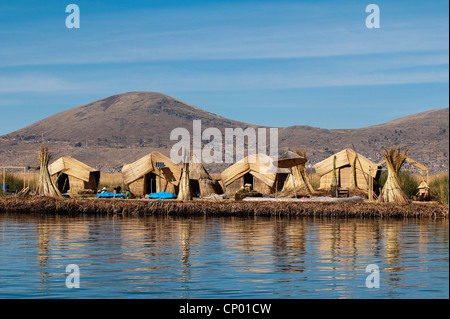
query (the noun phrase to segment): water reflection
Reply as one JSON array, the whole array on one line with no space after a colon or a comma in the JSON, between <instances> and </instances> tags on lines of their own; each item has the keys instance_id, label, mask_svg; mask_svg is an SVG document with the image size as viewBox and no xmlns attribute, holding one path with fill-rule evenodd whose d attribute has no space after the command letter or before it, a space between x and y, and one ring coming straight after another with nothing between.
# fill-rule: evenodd
<instances>
[{"instance_id":1,"label":"water reflection","mask_svg":"<svg viewBox=\"0 0 450 319\"><path fill-rule=\"evenodd\" d=\"M84 297L155 297L196 298L200 297L225 298L241 297L252 298L312 298L363 298L360 292L368 293L365 284L365 268L368 264L377 263L382 270L382 288L366 297L426 297L431 291L433 296L448 298L448 221L415 220L280 218L212 218L150 217L131 218L127 217L76 217L13 215L0 215L1 227L0 256L0 297L14 297L13 291L19 291L20 297L43 296L71 297L64 285L66 264L79 264L83 276L82 285L87 288L76 293Z\"/></svg>"}]
</instances>

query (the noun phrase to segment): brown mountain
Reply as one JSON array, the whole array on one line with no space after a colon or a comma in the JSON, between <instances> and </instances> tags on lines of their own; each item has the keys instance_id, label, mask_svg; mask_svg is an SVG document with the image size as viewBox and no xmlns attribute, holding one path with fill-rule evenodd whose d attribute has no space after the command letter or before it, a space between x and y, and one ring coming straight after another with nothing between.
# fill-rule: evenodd
<instances>
[{"instance_id":1,"label":"brown mountain","mask_svg":"<svg viewBox=\"0 0 450 319\"><path fill-rule=\"evenodd\" d=\"M223 132L224 128L236 128L257 127L256 125L230 120L205 111L166 95L152 92L132 92L112 96L56 114L17 131L0 137L0 165L35 165L39 144L43 140L50 148L55 159L60 156L69 155L103 171L118 171L123 164L131 162L152 151L158 150L167 155L175 141L170 141L170 132L178 126L192 131L192 120L202 120L202 129L209 127L217 127ZM394 120L387 123L358 129L330 130L304 126L295 126L279 128L279 143L280 151L288 148L295 149L307 149L310 164L317 163L337 151L354 145L357 151L376 161L382 160L380 150L395 145L410 148L409 156L429 167L434 172L448 170L449 132L449 109L445 108L420 113ZM211 171L219 171L227 165L210 165Z\"/></svg>"}]
</instances>

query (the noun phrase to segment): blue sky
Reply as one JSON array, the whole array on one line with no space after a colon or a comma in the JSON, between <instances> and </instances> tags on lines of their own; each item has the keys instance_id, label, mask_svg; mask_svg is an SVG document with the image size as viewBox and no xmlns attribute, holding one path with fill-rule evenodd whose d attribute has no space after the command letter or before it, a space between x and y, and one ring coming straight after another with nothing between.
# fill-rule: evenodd
<instances>
[{"instance_id":1,"label":"blue sky","mask_svg":"<svg viewBox=\"0 0 450 319\"><path fill-rule=\"evenodd\" d=\"M308 125L325 128L357 128L381 123L403 116L449 105L448 77L449 67L448 1L223 1L116 1L38 0L10 1L0 0L0 134L6 134L61 111L115 94L132 91L155 91L167 94L210 112L233 119L268 126ZM81 22L79 29L66 29L66 6L71 3L79 5ZM379 5L381 25L379 29L366 29L366 6L371 3Z\"/></svg>"}]
</instances>

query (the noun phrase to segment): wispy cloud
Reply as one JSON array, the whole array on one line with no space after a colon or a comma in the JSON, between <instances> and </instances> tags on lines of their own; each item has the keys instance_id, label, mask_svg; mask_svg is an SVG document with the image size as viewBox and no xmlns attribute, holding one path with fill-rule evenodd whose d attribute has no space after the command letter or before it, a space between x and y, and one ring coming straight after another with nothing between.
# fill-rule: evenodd
<instances>
[{"instance_id":1,"label":"wispy cloud","mask_svg":"<svg viewBox=\"0 0 450 319\"><path fill-rule=\"evenodd\" d=\"M0 76L0 92L5 93L35 92L44 92L48 93L55 92L67 92L81 89L81 85L74 83L68 81L57 77L45 75L34 75L32 76Z\"/></svg>"},{"instance_id":2,"label":"wispy cloud","mask_svg":"<svg viewBox=\"0 0 450 319\"><path fill-rule=\"evenodd\" d=\"M69 107L114 94L136 90L169 92L192 97L198 91L204 106L213 105L236 112L227 116L234 118L244 112L247 105L277 107L282 122L289 116L295 125L303 114L294 113L293 109L314 110L320 104L320 116L311 115L321 121L336 121L327 111L337 104L341 110L349 105L357 106L362 118L369 108L402 107L411 111L412 104L418 110L428 107L448 106L448 72L449 42L447 1L420 2L377 0L381 10L381 29L374 30L365 28L365 4L359 0L330 1L215 1L171 1L99 1L77 0L81 10L81 29L65 29L65 4L58 0L39 1L26 0L19 2L0 2L0 99L21 97L24 111L39 102L43 108L53 99L53 109L46 109L51 115L63 105ZM371 106L361 107L361 102L374 89L378 95L370 97ZM252 110L248 121L256 122L264 116ZM397 100L382 99L387 91ZM274 121L273 115L267 115L268 124ZM433 89L430 95L419 88ZM282 108L291 110L282 116ZM290 89L289 99L283 93ZM227 99L223 95L236 97Z\"/></svg>"},{"instance_id":3,"label":"wispy cloud","mask_svg":"<svg viewBox=\"0 0 450 319\"><path fill-rule=\"evenodd\" d=\"M324 7L301 3L297 4L236 4L190 8L152 9L134 10L118 13L84 13L82 27L78 30L68 30L63 27L54 28L55 23L50 23L51 27L44 25L21 35L14 29L14 36L3 35L6 50L0 50L0 66L10 66L52 64L95 64L110 63L200 60L293 58L405 52L448 50L448 17L411 16L404 12L399 12L391 18L387 13L380 30L370 30L364 27L365 14L363 5L349 2L341 4L329 3Z\"/></svg>"}]
</instances>

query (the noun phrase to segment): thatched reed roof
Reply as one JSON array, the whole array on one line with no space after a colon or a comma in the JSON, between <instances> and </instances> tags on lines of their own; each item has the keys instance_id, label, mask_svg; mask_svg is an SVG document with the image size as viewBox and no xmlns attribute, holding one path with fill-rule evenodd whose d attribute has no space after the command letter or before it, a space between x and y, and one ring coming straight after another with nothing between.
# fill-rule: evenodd
<instances>
[{"instance_id":1,"label":"thatched reed roof","mask_svg":"<svg viewBox=\"0 0 450 319\"><path fill-rule=\"evenodd\" d=\"M291 172L286 179L281 193L278 197L293 197L296 195L311 195L314 193L314 189L310 181L305 165L307 161L306 150L302 151L298 150L296 152L288 151L283 154L279 157L278 165L284 162L285 165L292 165L290 170Z\"/></svg>"},{"instance_id":2,"label":"thatched reed roof","mask_svg":"<svg viewBox=\"0 0 450 319\"><path fill-rule=\"evenodd\" d=\"M291 151L287 151L278 157L278 159L276 165L281 168L287 168L296 166L300 165L304 165L307 161L306 157L295 153Z\"/></svg>"},{"instance_id":3,"label":"thatched reed roof","mask_svg":"<svg viewBox=\"0 0 450 319\"><path fill-rule=\"evenodd\" d=\"M278 168L274 174L272 170L271 164L272 162L270 157L264 154L257 154L248 156L229 167L221 173L221 179L225 186L226 186L248 173L252 174L256 178L260 180L268 186L272 187L276 179L276 174L281 172L285 173L289 173L289 169Z\"/></svg>"},{"instance_id":4,"label":"thatched reed roof","mask_svg":"<svg viewBox=\"0 0 450 319\"><path fill-rule=\"evenodd\" d=\"M49 171L52 176L59 173L63 173L77 178L86 182L89 182L91 172L99 172L99 171L73 158L69 157L62 157L53 162L49 167Z\"/></svg>"},{"instance_id":5,"label":"thatched reed roof","mask_svg":"<svg viewBox=\"0 0 450 319\"><path fill-rule=\"evenodd\" d=\"M366 174L371 173L372 177L376 178L378 165L352 149L347 148L339 152L316 164L315 165L315 170L318 175L322 176L332 171L334 158L336 158L336 168L338 168L349 165L353 165L357 156L358 159L357 163L355 166L356 170L360 170L362 165L362 171Z\"/></svg>"},{"instance_id":6,"label":"thatched reed roof","mask_svg":"<svg viewBox=\"0 0 450 319\"><path fill-rule=\"evenodd\" d=\"M192 156L189 163L189 179L194 180L212 180L211 176L210 175L206 170L203 165L197 158L194 154Z\"/></svg>"},{"instance_id":7,"label":"thatched reed roof","mask_svg":"<svg viewBox=\"0 0 450 319\"><path fill-rule=\"evenodd\" d=\"M160 153L155 151L143 157L132 163L123 166L122 171L123 180L125 184L129 184L141 178L147 174L152 172L158 175L159 171L156 166L156 162L164 162L165 167L161 169L161 177L175 185L178 185L181 175L181 166L175 163L169 158Z\"/></svg>"}]
</instances>

